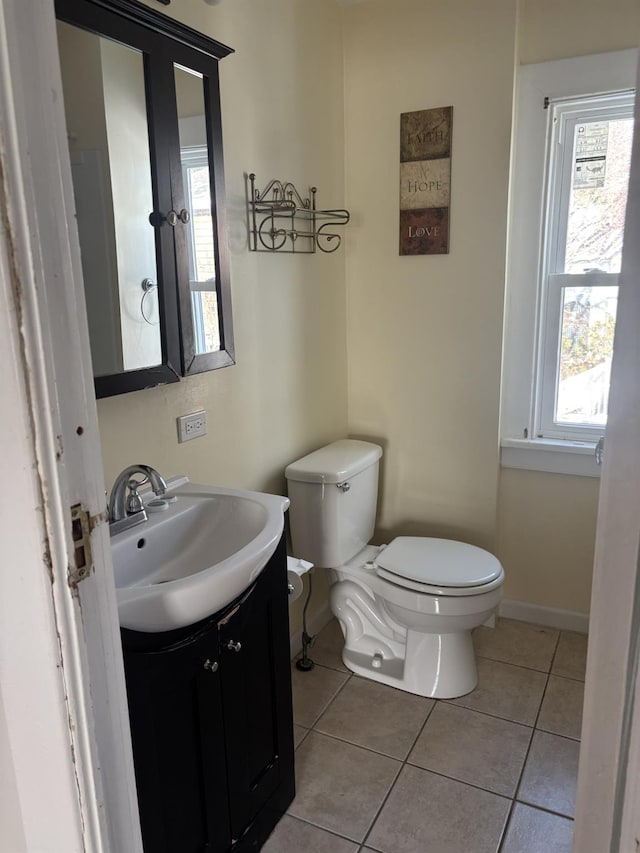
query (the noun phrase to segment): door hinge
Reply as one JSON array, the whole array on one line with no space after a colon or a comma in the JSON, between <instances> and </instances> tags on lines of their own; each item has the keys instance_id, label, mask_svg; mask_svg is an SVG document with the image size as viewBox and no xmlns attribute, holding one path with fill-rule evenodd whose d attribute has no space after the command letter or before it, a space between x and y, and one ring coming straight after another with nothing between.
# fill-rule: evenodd
<instances>
[{"instance_id":1,"label":"door hinge","mask_svg":"<svg viewBox=\"0 0 640 853\"><path fill-rule=\"evenodd\" d=\"M69 565L68 572L68 582L71 588L77 587L78 583L90 575L93 565L91 545L91 520L89 512L80 503L71 507L72 535L74 547L74 565Z\"/></svg>"}]
</instances>

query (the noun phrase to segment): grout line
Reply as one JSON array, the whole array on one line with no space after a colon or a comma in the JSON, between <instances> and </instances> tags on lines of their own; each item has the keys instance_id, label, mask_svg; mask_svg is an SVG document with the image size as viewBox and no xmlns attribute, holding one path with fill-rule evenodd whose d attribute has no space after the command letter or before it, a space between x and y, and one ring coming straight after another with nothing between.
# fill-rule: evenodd
<instances>
[{"instance_id":1,"label":"grout line","mask_svg":"<svg viewBox=\"0 0 640 853\"><path fill-rule=\"evenodd\" d=\"M311 820L286 812L282 817L286 816L295 820L323 831L333 836L357 845L364 843L356 840L326 827L312 822Z\"/></svg>"},{"instance_id":2,"label":"grout line","mask_svg":"<svg viewBox=\"0 0 640 853\"><path fill-rule=\"evenodd\" d=\"M312 725L308 726L305 726L297 721L294 715L294 724L300 725L305 728L312 730L316 724L334 700L340 693L351 679L354 674L350 673L339 673L347 676L334 695L329 699L325 705L323 705L318 715L314 719ZM316 663L314 668L319 667L320 669L324 669L330 672L340 672ZM308 675L314 670L311 670L304 674Z\"/></svg>"},{"instance_id":3,"label":"grout line","mask_svg":"<svg viewBox=\"0 0 640 853\"><path fill-rule=\"evenodd\" d=\"M557 651L560 639L560 633L559 631L551 658L549 669L547 673L544 687L533 726L529 743L517 782L508 815L504 827L497 853L501 853L503 849L509 827L526 768L529 759L534 738L540 714L544 701L550 677L551 670Z\"/></svg>"},{"instance_id":4,"label":"grout line","mask_svg":"<svg viewBox=\"0 0 640 853\"><path fill-rule=\"evenodd\" d=\"M549 675L555 677L553 678L558 678L583 684L584 685L586 680L575 677L560 674L549 671Z\"/></svg>"},{"instance_id":5,"label":"grout line","mask_svg":"<svg viewBox=\"0 0 640 853\"><path fill-rule=\"evenodd\" d=\"M406 762L407 765L414 768L458 783L463 785L492 795L511 802L513 798L511 795L495 791L475 783L452 776L440 771L414 764L410 762Z\"/></svg>"},{"instance_id":6,"label":"grout line","mask_svg":"<svg viewBox=\"0 0 640 853\"><path fill-rule=\"evenodd\" d=\"M510 661L506 661L500 658L491 657L487 655L475 654L478 659L488 660L506 665L523 669L530 671L537 672L544 675L549 675L555 652L555 650L549 665L549 669L542 669L535 667L522 664L517 664Z\"/></svg>"},{"instance_id":7,"label":"grout line","mask_svg":"<svg viewBox=\"0 0 640 853\"><path fill-rule=\"evenodd\" d=\"M438 700L434 701L408 750L405 758L401 763L400 767L387 793L373 817L361 843L363 848L367 844L369 836L390 796L395 787L401 773L407 764L408 759L424 729L437 704Z\"/></svg>"},{"instance_id":8,"label":"grout line","mask_svg":"<svg viewBox=\"0 0 640 853\"><path fill-rule=\"evenodd\" d=\"M344 744L354 746L355 748L364 750L378 756L389 759L401 764L404 763L404 760L395 756L371 748L331 733L315 728L310 731Z\"/></svg>"},{"instance_id":9,"label":"grout line","mask_svg":"<svg viewBox=\"0 0 640 853\"><path fill-rule=\"evenodd\" d=\"M515 805L527 764L530 755L537 724L549 681L551 670L559 642L560 636L560 632L558 634L549 665L549 669L546 674L545 682L530 737L529 742L516 784L513 796L498 848L498 853L500 853L503 849L509 827L515 807Z\"/></svg>"},{"instance_id":10,"label":"grout line","mask_svg":"<svg viewBox=\"0 0 640 853\"><path fill-rule=\"evenodd\" d=\"M576 742L581 744L581 738L559 733L543 727L539 725L534 730L557 737Z\"/></svg>"},{"instance_id":11,"label":"grout line","mask_svg":"<svg viewBox=\"0 0 640 853\"><path fill-rule=\"evenodd\" d=\"M527 728L531 729L535 728L533 723L527 723L507 717L501 716L491 712L467 706L456 700L443 699L438 701L449 706L455 707L495 719L497 719Z\"/></svg>"},{"instance_id":12,"label":"grout line","mask_svg":"<svg viewBox=\"0 0 640 853\"><path fill-rule=\"evenodd\" d=\"M308 728L303 726L300 726L300 724L295 724L293 725L297 725L301 728L305 728L305 732L304 734L298 742L297 744L294 744L294 754L302 744L307 737L311 729Z\"/></svg>"},{"instance_id":13,"label":"grout line","mask_svg":"<svg viewBox=\"0 0 640 853\"><path fill-rule=\"evenodd\" d=\"M557 654L560 642L560 634L559 634L554 650L552 656L549 669L549 674L551 674L555 661Z\"/></svg>"},{"instance_id":14,"label":"grout line","mask_svg":"<svg viewBox=\"0 0 640 853\"><path fill-rule=\"evenodd\" d=\"M512 818L516 802L517 795L519 791L524 773L530 753L536 728L532 727L528 745L516 783L507 816L497 850L497 853L501 853L507 836L507 832Z\"/></svg>"},{"instance_id":15,"label":"grout line","mask_svg":"<svg viewBox=\"0 0 640 853\"><path fill-rule=\"evenodd\" d=\"M538 805L522 800L517 800L513 801L537 811L539 811L574 822L574 817L558 811L553 810L549 808Z\"/></svg>"}]
</instances>

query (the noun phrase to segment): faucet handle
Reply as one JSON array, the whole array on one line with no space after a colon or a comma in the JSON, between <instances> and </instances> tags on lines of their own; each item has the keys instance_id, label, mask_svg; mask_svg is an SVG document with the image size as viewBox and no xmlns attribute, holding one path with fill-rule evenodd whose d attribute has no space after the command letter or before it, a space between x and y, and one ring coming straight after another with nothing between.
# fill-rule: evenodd
<instances>
[{"instance_id":1,"label":"faucet handle","mask_svg":"<svg viewBox=\"0 0 640 853\"><path fill-rule=\"evenodd\" d=\"M138 492L138 488L146 482L146 479L140 482L132 478L128 481L127 486L129 490L129 494L127 498L126 509L128 515L134 514L140 512L144 509L143 501Z\"/></svg>"}]
</instances>

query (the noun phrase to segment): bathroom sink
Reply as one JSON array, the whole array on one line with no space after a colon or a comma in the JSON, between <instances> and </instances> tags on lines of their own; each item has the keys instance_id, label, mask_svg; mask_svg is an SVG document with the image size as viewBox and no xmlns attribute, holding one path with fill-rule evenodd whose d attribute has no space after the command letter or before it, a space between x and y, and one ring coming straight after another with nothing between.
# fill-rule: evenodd
<instances>
[{"instance_id":1,"label":"bathroom sink","mask_svg":"<svg viewBox=\"0 0 640 853\"><path fill-rule=\"evenodd\" d=\"M283 531L284 513L290 503L286 497L193 484L183 477L171 482L166 497L177 499L161 511L154 511L152 493L147 502L148 520L111 538L111 543L120 625L125 628L148 632L161 632L192 624L216 612L231 602L254 582L275 550Z\"/></svg>"}]
</instances>

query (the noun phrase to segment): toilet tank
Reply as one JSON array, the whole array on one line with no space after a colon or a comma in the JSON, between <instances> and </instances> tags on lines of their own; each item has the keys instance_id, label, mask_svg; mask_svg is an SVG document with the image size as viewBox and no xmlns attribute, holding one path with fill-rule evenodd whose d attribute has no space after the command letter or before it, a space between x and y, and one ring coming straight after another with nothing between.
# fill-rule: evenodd
<instances>
[{"instance_id":1,"label":"toilet tank","mask_svg":"<svg viewBox=\"0 0 640 853\"><path fill-rule=\"evenodd\" d=\"M325 446L288 465L285 472L290 500L289 517L293 554L324 568L339 567L358 553L372 538L375 523L379 461L383 450L377 445L363 441L344 439Z\"/></svg>"}]
</instances>

